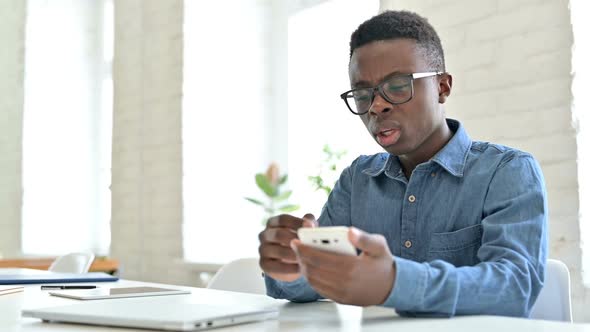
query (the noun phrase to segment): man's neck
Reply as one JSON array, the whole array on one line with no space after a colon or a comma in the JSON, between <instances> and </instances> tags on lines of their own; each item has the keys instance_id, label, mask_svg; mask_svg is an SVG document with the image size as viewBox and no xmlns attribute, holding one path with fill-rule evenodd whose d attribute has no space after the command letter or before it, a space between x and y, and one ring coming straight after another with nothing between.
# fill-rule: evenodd
<instances>
[{"instance_id":1,"label":"man's neck","mask_svg":"<svg viewBox=\"0 0 590 332\"><path fill-rule=\"evenodd\" d=\"M412 153L398 156L405 175L407 179L410 179L413 170L420 164L429 160L445 146L453 136L453 133L450 129L446 121L423 142L421 146Z\"/></svg>"}]
</instances>

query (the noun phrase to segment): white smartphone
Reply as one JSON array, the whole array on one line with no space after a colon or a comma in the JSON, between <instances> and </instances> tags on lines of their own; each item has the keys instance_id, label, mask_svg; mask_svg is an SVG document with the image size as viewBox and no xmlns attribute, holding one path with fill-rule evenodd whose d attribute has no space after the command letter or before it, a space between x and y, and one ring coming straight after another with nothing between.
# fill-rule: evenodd
<instances>
[{"instance_id":1,"label":"white smartphone","mask_svg":"<svg viewBox=\"0 0 590 332\"><path fill-rule=\"evenodd\" d=\"M133 287L111 288L102 288L78 290L69 290L49 292L50 295L75 299L82 300L112 299L116 298L139 297L148 296L175 295L184 294L190 294L190 291L175 289L168 289L153 287L147 287Z\"/></svg>"},{"instance_id":2,"label":"white smartphone","mask_svg":"<svg viewBox=\"0 0 590 332\"><path fill-rule=\"evenodd\" d=\"M298 229L298 236L302 243L309 246L320 249L336 253L347 255L352 255L356 256L357 252L355 248L348 239L348 233L349 227L341 226L332 226L328 227L304 228L303 227Z\"/></svg>"}]
</instances>

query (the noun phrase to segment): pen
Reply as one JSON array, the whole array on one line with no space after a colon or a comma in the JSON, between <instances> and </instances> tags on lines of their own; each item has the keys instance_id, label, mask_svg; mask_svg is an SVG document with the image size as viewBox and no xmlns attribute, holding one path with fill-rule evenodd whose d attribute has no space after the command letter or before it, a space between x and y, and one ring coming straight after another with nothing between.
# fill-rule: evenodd
<instances>
[{"instance_id":1,"label":"pen","mask_svg":"<svg viewBox=\"0 0 590 332\"><path fill-rule=\"evenodd\" d=\"M97 286L91 285L72 285L68 286L64 285L43 285L42 287L41 285L41 290L57 290L76 289L93 289L97 288Z\"/></svg>"}]
</instances>

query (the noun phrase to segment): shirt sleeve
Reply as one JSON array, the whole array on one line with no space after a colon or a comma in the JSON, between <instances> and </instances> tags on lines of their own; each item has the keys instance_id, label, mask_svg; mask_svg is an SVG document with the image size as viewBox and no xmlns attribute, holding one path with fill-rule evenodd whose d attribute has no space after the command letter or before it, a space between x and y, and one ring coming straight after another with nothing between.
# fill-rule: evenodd
<instances>
[{"instance_id":1,"label":"shirt sleeve","mask_svg":"<svg viewBox=\"0 0 590 332\"><path fill-rule=\"evenodd\" d=\"M330 226L341 225L350 226L350 195L352 183L351 166L343 171L330 194L328 200L324 206L318 221L319 226ZM286 299L295 302L309 302L324 298L312 288L303 276L292 282L285 282L277 280L265 275L265 283L268 296L279 299Z\"/></svg>"},{"instance_id":2,"label":"shirt sleeve","mask_svg":"<svg viewBox=\"0 0 590 332\"><path fill-rule=\"evenodd\" d=\"M545 186L540 168L534 159L529 154L520 154L498 166L488 188L488 193L485 199L482 224L483 229L482 244L477 253L480 263L474 266L456 267L442 260L437 260L427 263L422 263L395 257L396 279L394 287L383 305L395 308L401 315L418 316L449 316L467 314L482 314L527 317L543 285L547 251L547 206Z\"/></svg>"}]
</instances>

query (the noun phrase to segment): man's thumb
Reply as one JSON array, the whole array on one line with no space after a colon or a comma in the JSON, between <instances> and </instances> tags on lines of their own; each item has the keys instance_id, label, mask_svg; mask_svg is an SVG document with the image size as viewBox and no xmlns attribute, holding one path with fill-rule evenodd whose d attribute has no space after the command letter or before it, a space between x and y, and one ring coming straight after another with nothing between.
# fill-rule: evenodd
<instances>
[{"instance_id":1,"label":"man's thumb","mask_svg":"<svg viewBox=\"0 0 590 332\"><path fill-rule=\"evenodd\" d=\"M370 234L354 227L350 227L348 235L350 241L354 246L362 251L367 255L372 256L377 256L382 254L387 247L387 244L384 237L379 234Z\"/></svg>"},{"instance_id":2,"label":"man's thumb","mask_svg":"<svg viewBox=\"0 0 590 332\"><path fill-rule=\"evenodd\" d=\"M313 214L309 213L308 213L303 216L304 223L303 221L303 226L306 227L311 227L309 228L317 227L317 222Z\"/></svg>"}]
</instances>

